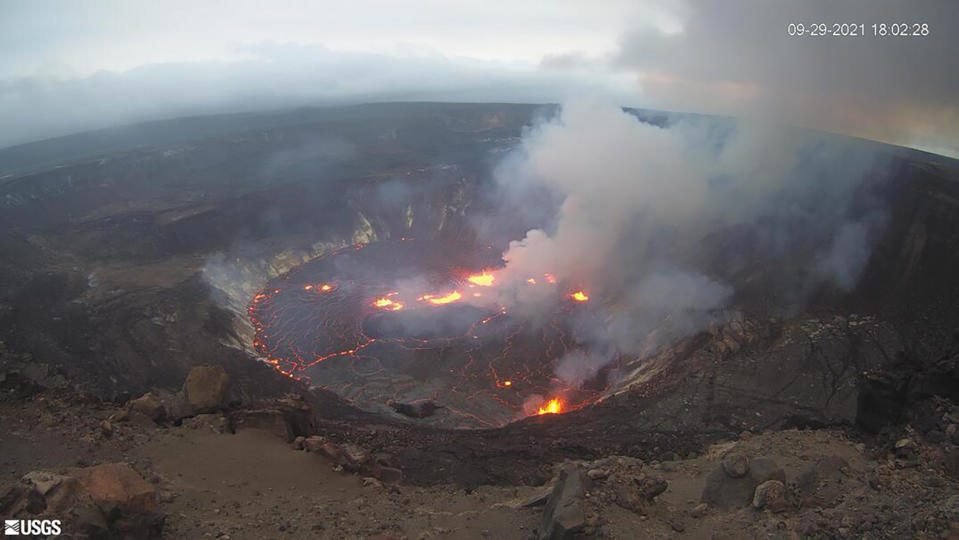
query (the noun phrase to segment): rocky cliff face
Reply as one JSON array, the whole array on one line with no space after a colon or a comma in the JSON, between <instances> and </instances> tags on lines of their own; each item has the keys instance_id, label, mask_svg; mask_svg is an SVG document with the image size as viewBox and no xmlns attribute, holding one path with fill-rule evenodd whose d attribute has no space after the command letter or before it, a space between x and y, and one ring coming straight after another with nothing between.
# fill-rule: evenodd
<instances>
[{"instance_id":1,"label":"rocky cliff face","mask_svg":"<svg viewBox=\"0 0 959 540\"><path fill-rule=\"evenodd\" d=\"M270 279L337 247L403 236L456 238L469 233L466 218L487 154L514 141L532 108L499 106L492 117L477 107L380 109L358 117L320 114L309 123L289 123L204 139L120 152L62 163L40 171L5 176L0 191L0 247L5 255L0 265L0 323L5 346L29 362L40 361L61 371L73 382L104 396L121 395L154 386L173 386L193 363L221 363L250 376L268 370L251 361L252 337L246 312L251 296ZM251 381L250 392L270 388ZM18 162L5 150L5 160Z\"/></svg>"}]
</instances>

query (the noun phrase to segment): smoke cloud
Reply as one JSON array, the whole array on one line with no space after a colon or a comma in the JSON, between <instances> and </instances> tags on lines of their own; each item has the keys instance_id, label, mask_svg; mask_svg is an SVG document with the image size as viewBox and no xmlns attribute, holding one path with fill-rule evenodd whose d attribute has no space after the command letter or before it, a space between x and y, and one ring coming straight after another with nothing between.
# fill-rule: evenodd
<instances>
[{"instance_id":1,"label":"smoke cloud","mask_svg":"<svg viewBox=\"0 0 959 540\"><path fill-rule=\"evenodd\" d=\"M536 215L547 215L542 227L532 228L505 248L499 302L525 315L552 305L558 296L541 293L541 287L526 287L528 278L554 275L558 291L584 290L591 298L587 306L573 310L569 319L578 348L557 362L556 376L568 385L580 386L621 355L646 356L725 317L725 310L737 309L737 288L749 283L738 271L762 263L778 268L770 273L789 298L797 300L822 283L848 290L854 288L884 220L883 206L858 193L882 158L854 140L797 130L712 119L673 117L660 126L642 121L634 114L596 101L569 102L554 116L529 129L516 153L504 161L496 175L504 208L513 209L533 204L526 197L536 190L554 195L543 199ZM526 217L497 214L492 220L526 222Z\"/></svg>"}]
</instances>

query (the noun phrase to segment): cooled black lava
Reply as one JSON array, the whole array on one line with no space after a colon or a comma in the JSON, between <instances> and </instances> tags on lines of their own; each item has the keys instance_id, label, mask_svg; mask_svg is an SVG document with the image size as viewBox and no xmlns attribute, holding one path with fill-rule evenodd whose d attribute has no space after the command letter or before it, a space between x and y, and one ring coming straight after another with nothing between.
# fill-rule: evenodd
<instances>
[{"instance_id":1,"label":"cooled black lava","mask_svg":"<svg viewBox=\"0 0 959 540\"><path fill-rule=\"evenodd\" d=\"M555 361L576 346L565 323L570 306L559 308L551 319L535 323L494 307L467 304L467 295L483 295L483 289L467 282L467 276L502 264L497 254L485 247L403 239L350 247L306 263L272 281L253 300L248 313L256 330L255 348L278 370L340 394L365 409L394 414L395 404L432 400L442 407L423 421L449 427L496 427L534 413L551 398L559 394L569 409L596 399L601 389L572 391L553 378Z\"/></svg>"}]
</instances>

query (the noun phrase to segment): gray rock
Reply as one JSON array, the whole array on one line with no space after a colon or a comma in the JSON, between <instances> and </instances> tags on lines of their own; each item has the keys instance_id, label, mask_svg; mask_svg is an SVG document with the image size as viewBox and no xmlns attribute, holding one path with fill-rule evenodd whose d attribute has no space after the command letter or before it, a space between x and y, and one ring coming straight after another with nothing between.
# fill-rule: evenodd
<instances>
[{"instance_id":1,"label":"gray rock","mask_svg":"<svg viewBox=\"0 0 959 540\"><path fill-rule=\"evenodd\" d=\"M651 501L657 496L665 492L668 487L668 482L664 479L658 476L646 474L648 475L643 475L639 478L633 480L638 484L640 496L647 501Z\"/></svg>"},{"instance_id":2,"label":"gray rock","mask_svg":"<svg viewBox=\"0 0 959 540\"><path fill-rule=\"evenodd\" d=\"M723 467L719 465L707 476L701 498L703 502L721 509L727 509L746 506L750 503L755 489L755 484L749 477L733 478L726 473Z\"/></svg>"},{"instance_id":3,"label":"gray rock","mask_svg":"<svg viewBox=\"0 0 959 540\"><path fill-rule=\"evenodd\" d=\"M917 444L910 438L904 438L897 441L894 446L895 455L900 458L908 458L913 456L917 449Z\"/></svg>"},{"instance_id":4,"label":"gray rock","mask_svg":"<svg viewBox=\"0 0 959 540\"><path fill-rule=\"evenodd\" d=\"M749 459L744 455L737 452L730 452L723 458L722 465L726 473L733 478L739 478L745 476L749 469Z\"/></svg>"},{"instance_id":5,"label":"gray rock","mask_svg":"<svg viewBox=\"0 0 959 540\"><path fill-rule=\"evenodd\" d=\"M707 476L701 500L717 508L726 509L748 506L752 501L756 487L760 484L769 480L776 480L785 484L785 474L782 468L771 459L766 457L758 457L749 461L749 468L746 476L735 478L728 475L722 463Z\"/></svg>"},{"instance_id":6,"label":"gray rock","mask_svg":"<svg viewBox=\"0 0 959 540\"><path fill-rule=\"evenodd\" d=\"M161 421L166 415L166 410L160 401L151 393L147 393L139 398L130 401L129 406L130 413L138 413L143 415L155 422Z\"/></svg>"},{"instance_id":7,"label":"gray rock","mask_svg":"<svg viewBox=\"0 0 959 540\"><path fill-rule=\"evenodd\" d=\"M785 472L775 461L767 457L758 457L750 461L748 475L756 485L760 484L768 480L778 480L785 484Z\"/></svg>"},{"instance_id":8,"label":"gray rock","mask_svg":"<svg viewBox=\"0 0 959 540\"><path fill-rule=\"evenodd\" d=\"M571 539L585 527L585 514L580 504L585 493L586 478L582 471L574 466L566 466L561 470L558 482L554 487L543 513L540 529L540 539L545 540L564 540Z\"/></svg>"},{"instance_id":9,"label":"gray rock","mask_svg":"<svg viewBox=\"0 0 959 540\"><path fill-rule=\"evenodd\" d=\"M403 478L403 474L402 470L392 467L380 466L376 468L376 477L383 482L391 484L399 483Z\"/></svg>"},{"instance_id":10,"label":"gray rock","mask_svg":"<svg viewBox=\"0 0 959 540\"><path fill-rule=\"evenodd\" d=\"M797 487L804 498L814 493L818 486L819 482L819 478L817 469L815 465L806 465L798 474L795 481Z\"/></svg>"},{"instance_id":11,"label":"gray rock","mask_svg":"<svg viewBox=\"0 0 959 540\"><path fill-rule=\"evenodd\" d=\"M323 446L327 441L326 437L318 436L311 436L307 437L301 441L301 447L309 452L318 453L320 452Z\"/></svg>"},{"instance_id":12,"label":"gray rock","mask_svg":"<svg viewBox=\"0 0 959 540\"><path fill-rule=\"evenodd\" d=\"M294 438L293 443L290 443L292 449L297 450L304 450L304 443L306 438L302 436L298 436Z\"/></svg>"},{"instance_id":13,"label":"gray rock","mask_svg":"<svg viewBox=\"0 0 959 540\"><path fill-rule=\"evenodd\" d=\"M587 476L592 480L598 480L608 478L609 472L603 469L595 468L597 469L592 469L587 472Z\"/></svg>"},{"instance_id":14,"label":"gray rock","mask_svg":"<svg viewBox=\"0 0 959 540\"><path fill-rule=\"evenodd\" d=\"M704 517L708 513L709 507L706 503L701 503L693 507L690 511L690 516L697 519Z\"/></svg>"},{"instance_id":15,"label":"gray rock","mask_svg":"<svg viewBox=\"0 0 959 540\"><path fill-rule=\"evenodd\" d=\"M518 507L526 508L538 506L546 504L548 501L552 492L552 489L544 489L543 491L534 494L519 502Z\"/></svg>"}]
</instances>

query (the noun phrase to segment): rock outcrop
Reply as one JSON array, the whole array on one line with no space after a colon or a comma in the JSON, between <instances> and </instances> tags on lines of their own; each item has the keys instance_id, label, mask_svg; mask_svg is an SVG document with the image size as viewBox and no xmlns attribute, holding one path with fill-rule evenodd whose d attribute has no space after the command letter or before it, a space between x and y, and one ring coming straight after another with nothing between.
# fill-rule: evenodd
<instances>
[{"instance_id":1,"label":"rock outcrop","mask_svg":"<svg viewBox=\"0 0 959 540\"><path fill-rule=\"evenodd\" d=\"M221 366L196 366L191 369L183 387L186 398L194 413L212 412L226 405L226 401L229 384L229 376Z\"/></svg>"},{"instance_id":2,"label":"rock outcrop","mask_svg":"<svg viewBox=\"0 0 959 540\"><path fill-rule=\"evenodd\" d=\"M586 517L581 502L584 496L588 480L578 467L570 465L563 468L545 507L541 523L539 537L543 540L569 540L586 527Z\"/></svg>"},{"instance_id":3,"label":"rock outcrop","mask_svg":"<svg viewBox=\"0 0 959 540\"><path fill-rule=\"evenodd\" d=\"M55 471L40 470L28 473L22 477L20 483L8 489L0 498L0 511L6 518L23 519L60 519L63 523L63 530L80 537L105 538L159 538L162 534L163 516L158 513L155 488L126 463L109 463L85 468L72 468Z\"/></svg>"}]
</instances>

